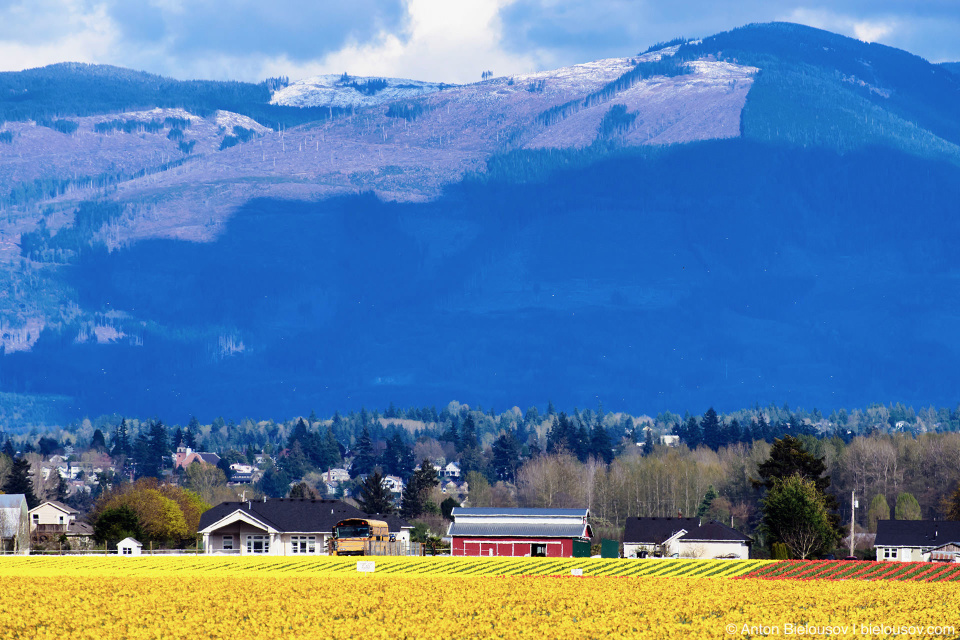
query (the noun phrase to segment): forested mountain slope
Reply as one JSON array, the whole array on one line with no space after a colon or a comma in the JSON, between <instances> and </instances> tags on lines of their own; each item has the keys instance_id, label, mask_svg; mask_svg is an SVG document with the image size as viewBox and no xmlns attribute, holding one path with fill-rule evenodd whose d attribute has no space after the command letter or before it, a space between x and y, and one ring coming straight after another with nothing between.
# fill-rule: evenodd
<instances>
[{"instance_id":1,"label":"forested mountain slope","mask_svg":"<svg viewBox=\"0 0 960 640\"><path fill-rule=\"evenodd\" d=\"M955 402L958 306L953 293L959 266L952 249L960 191L960 77L904 52L792 24L754 25L695 42L680 42L642 54L525 76L494 79L341 114L328 109L324 120L295 127L264 128L244 106L159 104L161 111L94 113L4 124L10 138L0 145L0 182L10 189L0 226L0 259L5 260L0 385L6 404L48 402L67 416L101 412L262 415L389 404L444 404L451 399L521 407L563 397L565 406L606 404L646 412L786 402L829 409L878 401L950 405Z\"/></svg>"}]
</instances>

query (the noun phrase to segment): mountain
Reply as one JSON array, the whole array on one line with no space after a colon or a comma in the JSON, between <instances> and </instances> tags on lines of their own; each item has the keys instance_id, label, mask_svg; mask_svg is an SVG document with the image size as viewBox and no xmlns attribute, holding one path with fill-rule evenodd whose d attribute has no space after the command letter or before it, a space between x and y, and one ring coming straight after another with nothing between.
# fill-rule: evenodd
<instances>
[{"instance_id":1,"label":"mountain","mask_svg":"<svg viewBox=\"0 0 960 640\"><path fill-rule=\"evenodd\" d=\"M8 119L0 136L0 184L6 193L0 222L0 258L6 266L0 306L0 407L13 425L113 411L182 420L190 414L282 417L308 411L465 401L486 405L595 404L649 412L788 402L825 409L876 402L955 403L957 260L952 249L960 181L960 78L909 53L797 25L753 25L694 42L681 41L639 54L529 75L497 78L368 106L314 107L323 119L296 126L257 119L265 93L229 103L210 98L203 110L184 102L136 103L136 110L62 110L51 121Z\"/></svg>"},{"instance_id":2,"label":"mountain","mask_svg":"<svg viewBox=\"0 0 960 640\"><path fill-rule=\"evenodd\" d=\"M960 74L960 62L946 62L940 64L940 66L956 74Z\"/></svg>"}]
</instances>

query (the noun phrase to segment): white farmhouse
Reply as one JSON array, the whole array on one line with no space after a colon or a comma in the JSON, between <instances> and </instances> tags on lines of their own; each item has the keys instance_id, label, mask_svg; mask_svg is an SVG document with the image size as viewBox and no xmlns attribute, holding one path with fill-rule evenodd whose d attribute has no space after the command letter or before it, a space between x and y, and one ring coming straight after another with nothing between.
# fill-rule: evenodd
<instances>
[{"instance_id":1,"label":"white farmhouse","mask_svg":"<svg viewBox=\"0 0 960 640\"><path fill-rule=\"evenodd\" d=\"M745 559L749 558L751 538L717 521L702 522L700 518L680 518L636 517L627 519L624 534L623 553L625 558L666 557L718 558L730 558Z\"/></svg>"}]
</instances>

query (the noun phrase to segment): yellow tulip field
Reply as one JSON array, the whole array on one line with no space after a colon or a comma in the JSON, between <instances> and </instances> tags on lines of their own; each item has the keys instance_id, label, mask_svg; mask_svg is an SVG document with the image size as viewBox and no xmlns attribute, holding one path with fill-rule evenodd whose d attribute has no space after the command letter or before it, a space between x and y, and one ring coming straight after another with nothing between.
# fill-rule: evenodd
<instances>
[{"instance_id":1,"label":"yellow tulip field","mask_svg":"<svg viewBox=\"0 0 960 640\"><path fill-rule=\"evenodd\" d=\"M777 579L774 561L665 561L504 558L374 558L374 573L357 573L357 558L177 557L0 557L0 639L52 639L299 638L713 638L789 636L960 637L960 589L950 581ZM763 573L767 578L743 577Z\"/></svg>"}]
</instances>

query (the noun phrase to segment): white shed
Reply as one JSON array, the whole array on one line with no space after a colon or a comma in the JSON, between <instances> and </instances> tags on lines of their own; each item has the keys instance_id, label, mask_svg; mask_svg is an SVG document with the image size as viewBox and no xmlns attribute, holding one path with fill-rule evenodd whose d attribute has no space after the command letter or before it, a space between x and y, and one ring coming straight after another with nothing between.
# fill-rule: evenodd
<instances>
[{"instance_id":1,"label":"white shed","mask_svg":"<svg viewBox=\"0 0 960 640\"><path fill-rule=\"evenodd\" d=\"M117 543L118 555L125 556L140 556L142 553L142 543L139 542L131 537L128 537Z\"/></svg>"}]
</instances>

